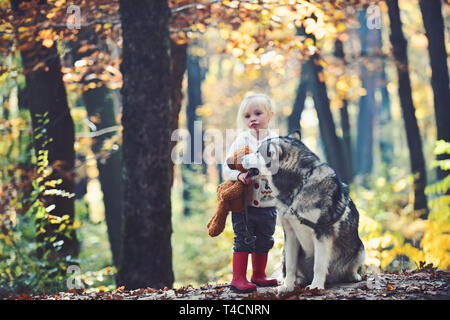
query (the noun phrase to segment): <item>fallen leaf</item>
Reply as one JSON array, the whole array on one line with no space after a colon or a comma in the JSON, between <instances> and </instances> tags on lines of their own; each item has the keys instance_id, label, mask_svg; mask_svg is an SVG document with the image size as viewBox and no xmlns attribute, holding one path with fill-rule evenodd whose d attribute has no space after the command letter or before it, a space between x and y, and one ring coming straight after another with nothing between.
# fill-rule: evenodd
<instances>
[{"instance_id":1,"label":"fallen leaf","mask_svg":"<svg viewBox=\"0 0 450 320\"><path fill-rule=\"evenodd\" d=\"M419 292L420 290L420 288L416 286L411 286L407 288L406 291L406 292L410 293L415 292Z\"/></svg>"},{"instance_id":2,"label":"fallen leaf","mask_svg":"<svg viewBox=\"0 0 450 320\"><path fill-rule=\"evenodd\" d=\"M52 47L54 42L52 39L46 38L48 39L44 39L42 42L42 45L48 48Z\"/></svg>"},{"instance_id":3,"label":"fallen leaf","mask_svg":"<svg viewBox=\"0 0 450 320\"><path fill-rule=\"evenodd\" d=\"M392 284L388 283L385 290L386 291L394 290L395 288Z\"/></svg>"}]
</instances>

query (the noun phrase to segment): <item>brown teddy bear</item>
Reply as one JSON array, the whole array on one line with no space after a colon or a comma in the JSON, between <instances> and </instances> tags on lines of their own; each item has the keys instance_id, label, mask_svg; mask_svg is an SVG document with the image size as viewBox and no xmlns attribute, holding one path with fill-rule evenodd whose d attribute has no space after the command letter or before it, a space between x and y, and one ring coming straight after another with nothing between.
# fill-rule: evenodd
<instances>
[{"instance_id":1,"label":"brown teddy bear","mask_svg":"<svg viewBox=\"0 0 450 320\"><path fill-rule=\"evenodd\" d=\"M222 233L225 227L226 221L229 211L238 212L244 212L244 207L243 200L244 184L238 180L237 181L229 180L219 185L217 189L218 205L217 209L214 215L207 224L208 232L211 237L215 237ZM245 173L247 170L242 167L241 160L243 156L250 153L249 147L245 146L235 151L233 158L230 157L226 162L230 169L237 170ZM247 204L251 202L252 188L247 188Z\"/></svg>"}]
</instances>

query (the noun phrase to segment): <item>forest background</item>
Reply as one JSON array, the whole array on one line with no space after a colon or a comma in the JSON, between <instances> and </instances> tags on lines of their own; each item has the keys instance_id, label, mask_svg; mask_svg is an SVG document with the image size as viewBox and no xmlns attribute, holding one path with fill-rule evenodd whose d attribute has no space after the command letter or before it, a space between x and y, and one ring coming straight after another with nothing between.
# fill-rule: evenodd
<instances>
[{"instance_id":1,"label":"forest background","mask_svg":"<svg viewBox=\"0 0 450 320\"><path fill-rule=\"evenodd\" d=\"M283 135L300 128L303 142L337 170L350 187L352 197L360 213L359 231L366 249L365 273L415 269L427 262L445 271L450 269L449 122L450 105L447 59L449 4L444 1L270 1L143 1L139 5L131 1L42 1L0 0L0 164L0 293L51 292L83 288L94 291L146 287L160 288L230 282L233 235L230 220L223 234L216 238L208 237L206 224L217 208L216 188L222 181L220 164L204 161L200 164L173 162L170 155L186 153L194 144L177 142L176 128L193 137L199 120L203 131L221 133L234 128L238 106L248 92L263 92L271 97L275 113L273 124ZM280 268L283 240L282 228L277 225L275 247L270 251L269 274ZM205 146L215 138L205 136Z\"/></svg>"}]
</instances>

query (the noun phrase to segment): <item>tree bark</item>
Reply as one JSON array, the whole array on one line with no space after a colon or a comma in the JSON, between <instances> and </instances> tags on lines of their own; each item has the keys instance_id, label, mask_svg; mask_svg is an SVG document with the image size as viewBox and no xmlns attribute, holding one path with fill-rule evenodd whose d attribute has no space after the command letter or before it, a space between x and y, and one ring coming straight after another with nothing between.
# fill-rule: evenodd
<instances>
[{"instance_id":1,"label":"tree bark","mask_svg":"<svg viewBox=\"0 0 450 320\"><path fill-rule=\"evenodd\" d=\"M434 95L434 102L437 133L437 139L450 142L450 128L449 124L450 118L450 97L449 80L447 60L447 53L445 45L444 23L441 8L441 0L421 0L419 2L427 38L428 38L428 48L430 59L430 63L432 71L431 83ZM449 173L437 167L437 176L439 180L445 178ZM450 154L437 155L437 160L450 159Z\"/></svg>"},{"instance_id":2,"label":"tree bark","mask_svg":"<svg viewBox=\"0 0 450 320\"><path fill-rule=\"evenodd\" d=\"M114 266L119 269L122 243L123 213L123 188L122 169L121 150L116 150L111 150L108 159L97 159L97 165L99 172L99 179L103 195L103 200L105 208L105 215ZM83 98L88 116L99 115L100 121L96 123L97 131L117 125L114 109L114 103L111 90L104 85L103 86L88 90L83 92ZM100 153L104 141L111 137L115 133L108 133L94 139L92 148L95 154Z\"/></svg>"},{"instance_id":3,"label":"tree bark","mask_svg":"<svg viewBox=\"0 0 450 320\"><path fill-rule=\"evenodd\" d=\"M172 111L172 118L171 133L178 129L179 115L181 109L183 96L182 89L182 85L184 74L186 69L187 49L187 44L177 44L173 41L171 41L171 73L172 81L171 79L172 87L171 99ZM171 170L171 176L170 181L173 186L174 174L174 166L173 162L170 162ZM176 145L178 141L171 141L171 151Z\"/></svg>"},{"instance_id":4,"label":"tree bark","mask_svg":"<svg viewBox=\"0 0 450 320\"><path fill-rule=\"evenodd\" d=\"M422 144L411 93L411 87L408 67L407 46L407 42L403 34L399 8L397 0L386 1L390 23L391 32L390 39L392 45L398 77L400 103L403 115L410 157L411 171L414 175L414 210L420 211L420 217L425 219L428 214L427 199L424 192L426 185L426 178L425 163L423 155Z\"/></svg>"},{"instance_id":5,"label":"tree bark","mask_svg":"<svg viewBox=\"0 0 450 320\"><path fill-rule=\"evenodd\" d=\"M381 92L381 106L378 113L379 125L380 129L379 142L381 157L382 162L385 164L386 168L390 168L392 162L393 156L393 150L392 137L384 133L388 130L388 126L391 122L390 98L389 93L387 89L387 78L385 70L385 64L383 61L381 75L381 83L379 89ZM387 179L389 180L389 171L387 171L386 174Z\"/></svg>"},{"instance_id":6,"label":"tree bark","mask_svg":"<svg viewBox=\"0 0 450 320\"><path fill-rule=\"evenodd\" d=\"M45 47L39 42L33 42L31 49L21 50L22 63L26 76L26 88L24 102L30 111L33 130L39 126L38 119L47 112L49 123L45 125L46 133L41 137L34 136L34 148L37 155L39 149L47 149L49 166L52 167L52 173L46 180L62 179L62 183L54 188L74 193L74 183L73 174L75 158L74 143L75 138L73 121L71 116L61 72L61 65L55 42L50 48ZM60 224L48 224L45 232L38 237L38 241L42 242L47 237L57 236L54 242L64 241L61 250L56 251L51 243L45 243L45 250L51 250L50 257L64 257L69 256L76 257L79 252L79 244L74 230L65 235L56 231ZM74 222L74 198L58 196L43 196L46 207L54 203L55 207L50 213L57 216L69 215L70 221ZM11 0L12 9L20 14L25 14L19 7L23 0ZM34 69L37 62L45 62L45 67ZM51 139L50 143L46 144L46 139Z\"/></svg>"},{"instance_id":7,"label":"tree bark","mask_svg":"<svg viewBox=\"0 0 450 320\"><path fill-rule=\"evenodd\" d=\"M191 163L202 164L203 144L203 131L196 134L201 134L201 139L195 139L194 123L199 119L196 113L198 107L203 104L201 87L203 79L204 69L203 71L200 65L200 57L192 54L187 54L187 95L186 118L187 128L191 137L190 145ZM196 140L201 141L201 146L197 146L195 151L195 144Z\"/></svg>"},{"instance_id":8,"label":"tree bark","mask_svg":"<svg viewBox=\"0 0 450 320\"><path fill-rule=\"evenodd\" d=\"M137 2L126 0L120 0L120 8L123 36L123 61L121 67L123 78L123 131L124 195L124 237L122 261L119 273L119 284L131 289L150 287L157 288L172 287L174 278L172 269L171 224L171 207L170 196L171 180L170 150L172 119L172 109L170 103L171 92L169 20L170 11L166 0L148 0Z\"/></svg>"},{"instance_id":9,"label":"tree bark","mask_svg":"<svg viewBox=\"0 0 450 320\"><path fill-rule=\"evenodd\" d=\"M195 123L198 119L196 112L197 108L202 104L202 95L201 86L203 79L203 71L199 63L200 57L193 54L187 54L187 94L188 102L186 108L186 123L190 139L189 143L190 149L190 163L182 165L183 192L184 210L184 215L187 216L191 214L190 206L189 203L191 198L190 195L192 192L192 186L189 180L190 174L185 174L185 170L190 170L191 173L197 172L196 171L193 165L201 165L203 174L206 174L206 164L202 161L203 149L203 130L199 132L195 128ZM195 145L200 142L200 147ZM195 137L200 134L200 138Z\"/></svg>"},{"instance_id":10,"label":"tree bark","mask_svg":"<svg viewBox=\"0 0 450 320\"><path fill-rule=\"evenodd\" d=\"M359 32L361 47L361 53L360 76L362 85L366 92L360 99L359 104L356 151L356 173L365 176L372 172L373 166L373 141L374 119L375 111L377 107L375 99L375 93L377 85L378 73L372 65L376 62L372 55L381 47L380 38L376 29L369 30L366 23L366 10L362 10L359 15L360 27ZM366 178L362 179L366 184Z\"/></svg>"},{"instance_id":11,"label":"tree bark","mask_svg":"<svg viewBox=\"0 0 450 320\"><path fill-rule=\"evenodd\" d=\"M348 174L349 184L353 179L354 175L351 136L350 123L348 109L348 101L345 95L342 99L342 106L340 109L340 116L342 132L342 141L345 155L347 155L345 163ZM344 48L342 40L336 39L335 46L334 55L341 60L343 67L345 68L347 64L345 60Z\"/></svg>"},{"instance_id":12,"label":"tree bark","mask_svg":"<svg viewBox=\"0 0 450 320\"><path fill-rule=\"evenodd\" d=\"M303 62L301 69L301 74L298 88L292 111L287 120L288 122L288 134L296 130L301 130L300 122L302 113L304 109L305 100L307 95L308 87L308 76L306 72L306 64L309 62Z\"/></svg>"}]
</instances>

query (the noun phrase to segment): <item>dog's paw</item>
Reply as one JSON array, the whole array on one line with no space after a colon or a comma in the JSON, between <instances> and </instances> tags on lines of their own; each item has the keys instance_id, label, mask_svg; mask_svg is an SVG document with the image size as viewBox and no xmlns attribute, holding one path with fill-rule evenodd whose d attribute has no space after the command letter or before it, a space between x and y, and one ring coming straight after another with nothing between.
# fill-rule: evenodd
<instances>
[{"instance_id":1,"label":"dog's paw","mask_svg":"<svg viewBox=\"0 0 450 320\"><path fill-rule=\"evenodd\" d=\"M362 279L361 275L360 275L357 273L353 275L353 280L354 282L358 282L362 281Z\"/></svg>"},{"instance_id":2,"label":"dog's paw","mask_svg":"<svg viewBox=\"0 0 450 320\"><path fill-rule=\"evenodd\" d=\"M323 284L316 284L312 283L305 288L308 290L312 290L314 289L323 290L325 289Z\"/></svg>"},{"instance_id":3,"label":"dog's paw","mask_svg":"<svg viewBox=\"0 0 450 320\"><path fill-rule=\"evenodd\" d=\"M278 295L282 295L287 293L290 292L294 291L295 287L292 283L292 285L288 285L284 284L278 287Z\"/></svg>"}]
</instances>

